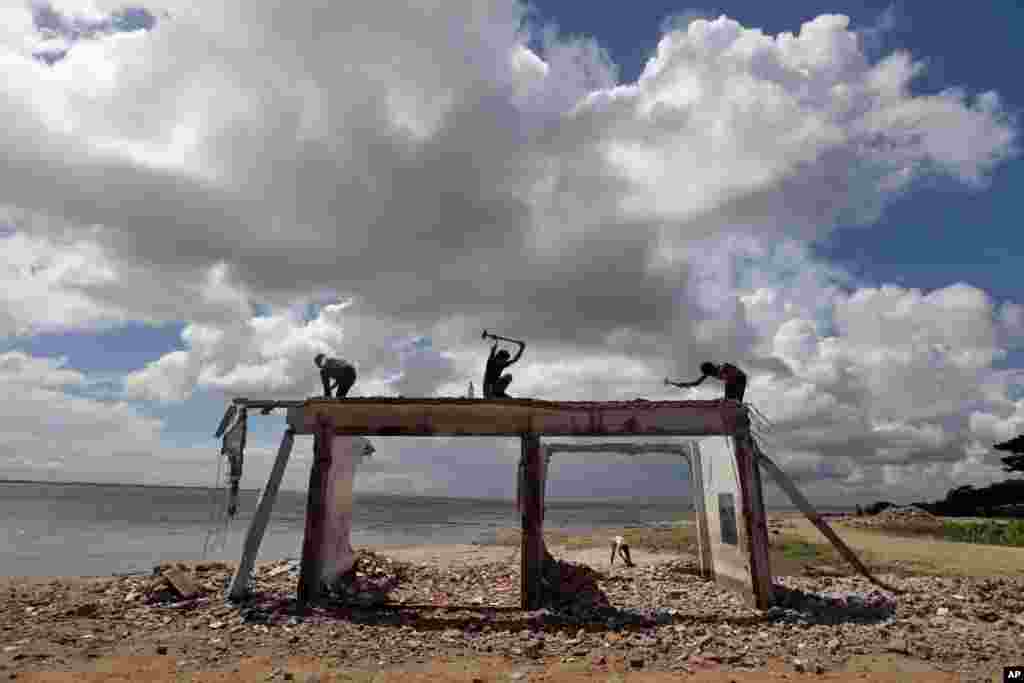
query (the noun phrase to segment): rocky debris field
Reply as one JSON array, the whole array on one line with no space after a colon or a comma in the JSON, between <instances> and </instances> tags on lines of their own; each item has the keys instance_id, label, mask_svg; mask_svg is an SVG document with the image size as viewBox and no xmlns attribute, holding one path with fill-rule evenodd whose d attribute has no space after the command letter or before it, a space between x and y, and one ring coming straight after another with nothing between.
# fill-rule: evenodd
<instances>
[{"instance_id":1,"label":"rocky debris field","mask_svg":"<svg viewBox=\"0 0 1024 683\"><path fill-rule=\"evenodd\" d=\"M845 517L840 521L845 525L859 528L876 529L896 532L927 533L940 533L944 527L942 519L921 508L912 505L900 507L889 508L876 515L859 517L851 516Z\"/></svg>"},{"instance_id":2,"label":"rocky debris field","mask_svg":"<svg viewBox=\"0 0 1024 683\"><path fill-rule=\"evenodd\" d=\"M781 657L795 671L818 672L842 670L859 657L893 653L925 662L934 670L963 672L972 680L988 679L1003 666L1024 661L1024 580L1018 578L881 577L908 592L897 596L882 592L860 577L783 577L776 581L781 603L764 613L744 605L739 597L699 577L692 557L605 572L559 562L559 573L574 589L560 593L549 608L527 613L519 610L519 567L516 561L441 566L400 562L361 550L356 577L328 599L300 615L294 602L298 562L284 561L259 565L254 577L252 598L237 606L222 597L233 568L224 563L156 567L153 575L90 579L6 580L0 614L0 676L31 670L70 670L100 656L168 655L176 658L179 670L218 670L241 657L259 655L279 659L300 655L319 657L342 669L381 669L447 656L498 655L519 663L574 662L598 672L613 658L636 670L685 672L758 669Z\"/></svg>"}]
</instances>

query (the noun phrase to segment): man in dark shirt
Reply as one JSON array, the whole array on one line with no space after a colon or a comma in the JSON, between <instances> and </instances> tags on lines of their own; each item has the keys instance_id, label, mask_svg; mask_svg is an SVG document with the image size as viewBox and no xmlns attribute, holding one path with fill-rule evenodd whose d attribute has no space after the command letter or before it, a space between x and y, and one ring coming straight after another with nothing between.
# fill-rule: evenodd
<instances>
[{"instance_id":1,"label":"man in dark shirt","mask_svg":"<svg viewBox=\"0 0 1024 683\"><path fill-rule=\"evenodd\" d=\"M332 389L334 389L335 398L344 398L356 380L356 370L350 363L341 359L329 358L322 354L318 354L314 361L320 372L325 398L332 398Z\"/></svg>"},{"instance_id":2,"label":"man in dark shirt","mask_svg":"<svg viewBox=\"0 0 1024 683\"><path fill-rule=\"evenodd\" d=\"M497 340L492 347L487 361L483 383L483 393L485 399L500 398L508 398L506 390L512 380L511 374L501 374L505 369L519 360L525 348L525 343L518 341L514 341L519 347L515 356L510 359L510 353L504 349L498 350Z\"/></svg>"},{"instance_id":3,"label":"man in dark shirt","mask_svg":"<svg viewBox=\"0 0 1024 683\"><path fill-rule=\"evenodd\" d=\"M747 379L746 374L734 365L727 363L716 365L706 361L701 366L702 377L692 382L673 382L665 377L665 384L675 386L679 388L690 388L698 386L708 377L716 378L725 383L725 398L742 402L745 391Z\"/></svg>"}]
</instances>

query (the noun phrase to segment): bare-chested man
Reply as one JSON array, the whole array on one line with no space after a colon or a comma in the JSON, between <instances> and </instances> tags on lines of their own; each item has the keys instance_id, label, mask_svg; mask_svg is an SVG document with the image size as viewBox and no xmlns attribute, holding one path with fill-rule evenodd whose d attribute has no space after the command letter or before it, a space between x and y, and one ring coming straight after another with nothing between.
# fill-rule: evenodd
<instances>
[{"instance_id":1,"label":"bare-chested man","mask_svg":"<svg viewBox=\"0 0 1024 683\"><path fill-rule=\"evenodd\" d=\"M510 374L502 374L505 369L519 360L525 348L525 343L518 341L513 341L519 346L515 357L510 357L510 353L504 349L499 350L497 340L492 347L487 361L483 383L483 393L485 399L502 398L509 398L506 391L513 378Z\"/></svg>"},{"instance_id":2,"label":"bare-chested man","mask_svg":"<svg viewBox=\"0 0 1024 683\"><path fill-rule=\"evenodd\" d=\"M692 388L698 386L708 377L712 377L725 383L725 398L742 402L745 391L747 380L746 374L734 365L727 363L719 365L705 361L700 367L702 375L699 379L692 382L673 382L665 377L665 384L682 388Z\"/></svg>"}]
</instances>

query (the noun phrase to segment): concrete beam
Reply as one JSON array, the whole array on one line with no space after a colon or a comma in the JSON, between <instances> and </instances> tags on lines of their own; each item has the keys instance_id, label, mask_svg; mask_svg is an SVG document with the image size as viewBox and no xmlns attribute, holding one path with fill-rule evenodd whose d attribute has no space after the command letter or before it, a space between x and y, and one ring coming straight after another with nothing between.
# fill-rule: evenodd
<instances>
[{"instance_id":1,"label":"concrete beam","mask_svg":"<svg viewBox=\"0 0 1024 683\"><path fill-rule=\"evenodd\" d=\"M745 407L733 401L648 401L608 402L557 402L522 399L408 398L348 398L344 399L310 399L301 405L288 408L289 426L299 434L314 434L318 420L331 420L337 435L390 436L520 436L524 434L579 436L704 436L730 434L746 420Z\"/></svg>"},{"instance_id":2,"label":"concrete beam","mask_svg":"<svg viewBox=\"0 0 1024 683\"><path fill-rule=\"evenodd\" d=\"M584 443L550 442L544 445L551 452L579 452L592 453L605 452L629 455L639 455L660 453L665 454L674 454L690 460L694 450L689 443Z\"/></svg>"}]
</instances>

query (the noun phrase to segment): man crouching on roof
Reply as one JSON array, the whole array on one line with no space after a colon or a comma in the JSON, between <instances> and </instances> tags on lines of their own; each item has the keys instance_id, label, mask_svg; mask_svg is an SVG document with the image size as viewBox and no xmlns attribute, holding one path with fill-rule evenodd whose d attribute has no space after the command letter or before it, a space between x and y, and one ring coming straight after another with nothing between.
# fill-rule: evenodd
<instances>
[{"instance_id":1,"label":"man crouching on roof","mask_svg":"<svg viewBox=\"0 0 1024 683\"><path fill-rule=\"evenodd\" d=\"M324 398L332 399L332 388L336 398L344 398L356 380L356 372L352 364L342 359L330 358L321 353L315 356L314 363L319 368L324 392Z\"/></svg>"},{"instance_id":2,"label":"man crouching on roof","mask_svg":"<svg viewBox=\"0 0 1024 683\"><path fill-rule=\"evenodd\" d=\"M635 566L631 559L630 555L629 546L625 542L623 536L615 536L611 544L611 555L610 566L613 566L616 554L620 555L624 561L627 567L633 567Z\"/></svg>"}]
</instances>

